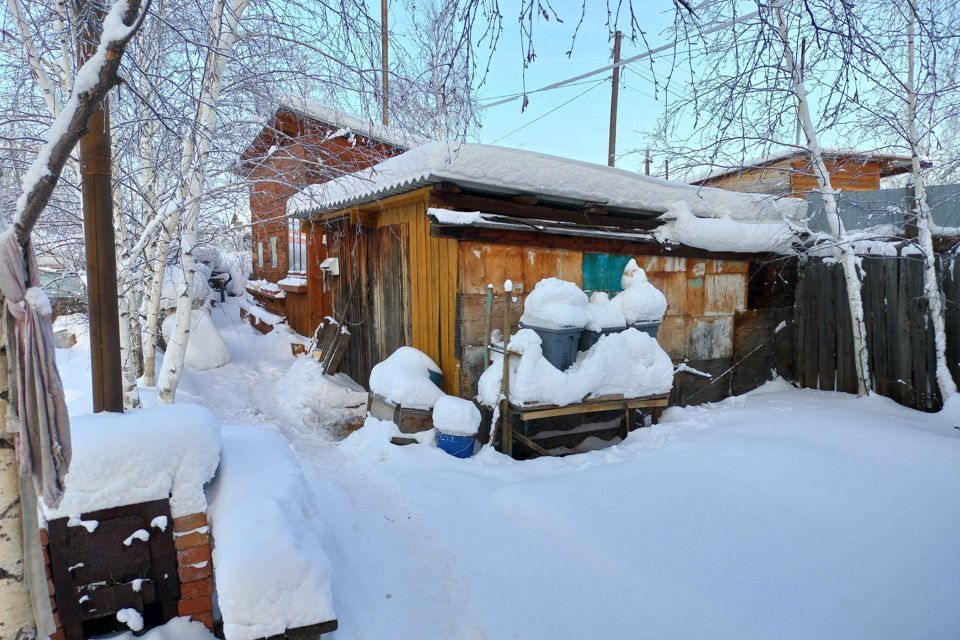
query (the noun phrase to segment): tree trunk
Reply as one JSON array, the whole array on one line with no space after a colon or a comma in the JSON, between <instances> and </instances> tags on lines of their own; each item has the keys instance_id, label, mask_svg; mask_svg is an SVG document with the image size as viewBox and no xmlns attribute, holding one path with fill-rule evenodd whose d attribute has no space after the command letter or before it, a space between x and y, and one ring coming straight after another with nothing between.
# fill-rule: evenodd
<instances>
[{"instance_id":1,"label":"tree trunk","mask_svg":"<svg viewBox=\"0 0 960 640\"><path fill-rule=\"evenodd\" d=\"M7 352L4 323L0 321L0 639L34 638L34 617L30 599L24 583L24 575L21 502L19 490L19 478L12 434L5 434L8 400L10 396Z\"/></svg>"},{"instance_id":2,"label":"tree trunk","mask_svg":"<svg viewBox=\"0 0 960 640\"><path fill-rule=\"evenodd\" d=\"M193 252L197 243L196 228L199 216L204 178L204 169L209 155L224 70L237 36L237 28L241 15L249 4L249 0L230 0L228 8L226 0L218 0L214 5L211 21L211 49L207 57L202 85L198 103L195 130L185 146L182 166L186 177L175 217L178 225L182 210L183 226L181 234L181 257L183 280L177 303L176 322L165 354L160 377L158 403L165 404L173 403L183 368L191 320L195 259Z\"/></svg>"},{"instance_id":3,"label":"tree trunk","mask_svg":"<svg viewBox=\"0 0 960 640\"><path fill-rule=\"evenodd\" d=\"M823 154L809 110L808 94L802 78L802 70L797 67L788 37L787 28L780 9L774 10L778 21L780 37L784 48L784 58L787 70L791 77L792 89L797 99L798 119L805 135L814 173L824 204L824 212L830 226L831 232L837 240L846 287L851 320L856 374L858 385L858 395L865 395L873 388L870 379L869 361L864 314L861 292L862 281L857 258L851 244L847 240L845 229L839 214L836 198L837 191L833 189L829 172L823 159Z\"/></svg>"},{"instance_id":4,"label":"tree trunk","mask_svg":"<svg viewBox=\"0 0 960 640\"><path fill-rule=\"evenodd\" d=\"M166 265L166 258L169 247L170 231L166 226L161 231L155 245L147 296L146 323L144 331L146 338L143 351L145 383L149 386L156 386L156 349L159 338L159 317L162 289Z\"/></svg>"},{"instance_id":5,"label":"tree trunk","mask_svg":"<svg viewBox=\"0 0 960 640\"><path fill-rule=\"evenodd\" d=\"M914 75L915 57L915 8L912 1L908 0L909 8L908 36L907 119L907 136L911 151L914 213L912 219L917 231L916 243L922 252L924 265L924 295L928 300L935 345L936 363L935 380L945 403L958 392L947 362L944 307L936 271L936 255L933 248L931 228L932 214L927 200L921 162L921 140L917 128L916 105L917 100Z\"/></svg>"}]
</instances>

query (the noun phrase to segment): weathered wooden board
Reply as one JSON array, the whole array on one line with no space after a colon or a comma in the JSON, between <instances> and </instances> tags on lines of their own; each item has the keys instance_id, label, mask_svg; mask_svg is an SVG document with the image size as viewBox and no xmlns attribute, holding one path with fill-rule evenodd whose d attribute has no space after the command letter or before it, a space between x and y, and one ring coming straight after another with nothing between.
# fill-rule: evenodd
<instances>
[{"instance_id":1,"label":"weathered wooden board","mask_svg":"<svg viewBox=\"0 0 960 640\"><path fill-rule=\"evenodd\" d=\"M935 346L927 300L923 294L923 264L914 256L900 257L866 257L862 259L863 279L861 290L872 384L877 392L892 398L902 404L923 410L938 410L942 403L935 376ZM802 386L853 392L857 390L851 321L844 277L840 265L812 260L800 267L796 293L795 321L796 327L795 370L793 379ZM941 264L941 285L946 304L947 351L956 368L960 355L956 285L949 270L956 266Z\"/></svg>"}]
</instances>

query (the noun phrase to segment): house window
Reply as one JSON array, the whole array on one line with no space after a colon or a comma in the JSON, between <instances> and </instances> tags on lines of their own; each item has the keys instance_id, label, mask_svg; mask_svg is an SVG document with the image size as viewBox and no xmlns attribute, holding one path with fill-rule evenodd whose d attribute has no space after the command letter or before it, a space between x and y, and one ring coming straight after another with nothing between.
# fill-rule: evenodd
<instances>
[{"instance_id":1,"label":"house window","mask_svg":"<svg viewBox=\"0 0 960 640\"><path fill-rule=\"evenodd\" d=\"M258 268L263 268L264 264L264 259L263 242L258 240L257 247L257 262Z\"/></svg>"},{"instance_id":2,"label":"house window","mask_svg":"<svg viewBox=\"0 0 960 640\"><path fill-rule=\"evenodd\" d=\"M292 218L288 220L288 271L291 273L306 273L307 234L303 230L301 220Z\"/></svg>"},{"instance_id":3,"label":"house window","mask_svg":"<svg viewBox=\"0 0 960 640\"><path fill-rule=\"evenodd\" d=\"M271 268L275 270L278 266L277 245L277 239L275 236L269 238L271 258Z\"/></svg>"}]
</instances>

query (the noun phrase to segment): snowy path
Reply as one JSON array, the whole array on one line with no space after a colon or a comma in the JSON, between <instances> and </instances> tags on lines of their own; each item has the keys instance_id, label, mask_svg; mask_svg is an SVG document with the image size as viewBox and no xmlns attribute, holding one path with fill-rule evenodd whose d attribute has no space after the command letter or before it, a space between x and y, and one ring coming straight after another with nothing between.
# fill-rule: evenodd
<instances>
[{"instance_id":1,"label":"snowy path","mask_svg":"<svg viewBox=\"0 0 960 640\"><path fill-rule=\"evenodd\" d=\"M960 610L953 601L960 588L960 515L954 495L960 476L960 414L922 415L881 398L858 399L842 394L795 390L781 384L715 406L669 411L662 426L635 432L619 447L561 459L514 462L488 450L465 462L426 446L395 447L389 444L387 424L374 422L340 443L321 425L296 420L281 405L298 391L277 386L293 360L284 336L261 336L232 318L219 318L214 315L235 360L212 373L187 372L182 398L206 403L228 423L273 425L287 437L317 499L325 528L322 543L332 563L334 600L341 627L333 639L427 638L431 639L717 637L760 638L954 638L960 636ZM80 348L60 353L73 411L82 409Z\"/></svg>"}]
</instances>

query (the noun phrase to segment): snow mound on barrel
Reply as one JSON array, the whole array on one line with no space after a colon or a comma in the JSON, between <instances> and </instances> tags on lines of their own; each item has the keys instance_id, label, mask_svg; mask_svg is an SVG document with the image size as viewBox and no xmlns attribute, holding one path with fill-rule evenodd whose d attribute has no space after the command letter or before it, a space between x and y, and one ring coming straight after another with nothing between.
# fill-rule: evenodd
<instances>
[{"instance_id":1,"label":"snow mound on barrel","mask_svg":"<svg viewBox=\"0 0 960 640\"><path fill-rule=\"evenodd\" d=\"M561 372L543 357L540 338L533 330L522 329L510 340L509 350L521 354L519 358L510 358L510 401L519 404L549 404L564 406L576 403L588 398L621 393L626 399L668 393L672 387L673 367L670 358L652 337L631 327L621 332L600 337L596 345L566 371ZM483 405L494 406L499 399L502 386L502 356L494 353L494 362L481 376L478 387L478 398Z\"/></svg>"},{"instance_id":2,"label":"snow mound on barrel","mask_svg":"<svg viewBox=\"0 0 960 640\"><path fill-rule=\"evenodd\" d=\"M656 322L661 320L667 308L667 300L663 293L649 282L643 269L639 267L635 259L631 259L625 267L621 280L622 291L611 300L611 304L615 305L622 311L627 323L648 322Z\"/></svg>"},{"instance_id":3,"label":"snow mound on barrel","mask_svg":"<svg viewBox=\"0 0 960 640\"><path fill-rule=\"evenodd\" d=\"M607 292L598 291L593 293L586 308L587 320L584 328L591 331L598 332L608 329L624 328L627 324L624 314L618 305L612 304Z\"/></svg>"},{"instance_id":4,"label":"snow mound on barrel","mask_svg":"<svg viewBox=\"0 0 960 640\"><path fill-rule=\"evenodd\" d=\"M199 405L185 403L129 411L123 414L102 413L70 417L73 450L70 470L65 478L66 491L58 508L42 507L47 520L88 513L92 511L170 497L172 516L178 517L206 511L203 487L213 476L219 462L220 432L218 421L208 409Z\"/></svg>"},{"instance_id":5,"label":"snow mound on barrel","mask_svg":"<svg viewBox=\"0 0 960 640\"><path fill-rule=\"evenodd\" d=\"M583 328L588 320L586 309L588 302L586 294L573 283L556 278L547 278L538 282L524 301L524 311L519 321L526 326L554 329Z\"/></svg>"},{"instance_id":6,"label":"snow mound on barrel","mask_svg":"<svg viewBox=\"0 0 960 640\"><path fill-rule=\"evenodd\" d=\"M431 409L439 398L445 394L430 378L429 371L441 373L439 366L428 356L415 348L405 346L399 348L385 360L373 367L370 376L370 389L375 393L400 406L417 409Z\"/></svg>"},{"instance_id":7,"label":"snow mound on barrel","mask_svg":"<svg viewBox=\"0 0 960 640\"><path fill-rule=\"evenodd\" d=\"M283 634L287 630L335 620L330 582L331 574L330 562L320 543L324 532L318 517L320 511L299 464L280 434L264 428L249 426L230 426L223 429L222 463L215 482L211 485L209 517L215 544L213 550L214 577L226 640L251 640Z\"/></svg>"},{"instance_id":8,"label":"snow mound on barrel","mask_svg":"<svg viewBox=\"0 0 960 640\"><path fill-rule=\"evenodd\" d=\"M207 309L191 310L191 320L190 333L188 337L184 363L193 370L204 371L218 368L225 365L232 360L227 346L216 327ZM176 314L172 314L163 320L161 329L169 348L176 321Z\"/></svg>"},{"instance_id":9,"label":"snow mound on barrel","mask_svg":"<svg viewBox=\"0 0 960 640\"><path fill-rule=\"evenodd\" d=\"M436 403L433 410L433 424L440 431L449 435L472 436L477 434L481 421L481 415L479 410L473 402L458 397L446 395L440 398Z\"/></svg>"}]
</instances>

